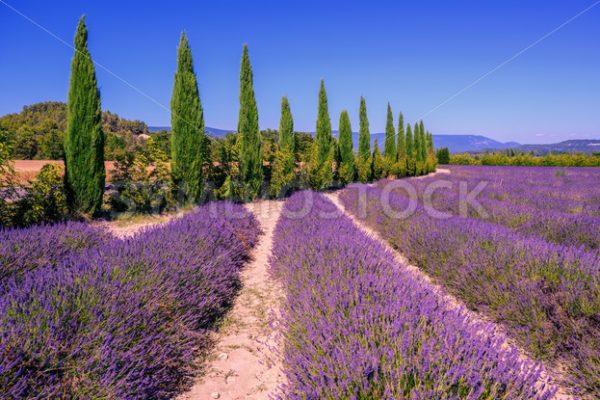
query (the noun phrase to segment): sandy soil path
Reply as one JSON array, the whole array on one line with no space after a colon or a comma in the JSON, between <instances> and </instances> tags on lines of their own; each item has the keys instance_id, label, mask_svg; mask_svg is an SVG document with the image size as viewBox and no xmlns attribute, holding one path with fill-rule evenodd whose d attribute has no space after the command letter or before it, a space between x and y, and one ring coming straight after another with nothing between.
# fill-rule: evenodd
<instances>
[{"instance_id":1,"label":"sandy soil path","mask_svg":"<svg viewBox=\"0 0 600 400\"><path fill-rule=\"evenodd\" d=\"M282 381L283 374L276 358L278 343L278 337L270 326L274 316L278 316L279 305L283 298L283 291L277 282L270 277L268 271L268 263L273 243L273 231L283 208L283 201L258 201L246 206L257 218L264 232L252 253L252 260L242 272L242 287L233 307L214 336L215 346L205 364L205 372L195 383L189 391L179 396L177 400L232 399L268 399Z\"/></svg>"},{"instance_id":2,"label":"sandy soil path","mask_svg":"<svg viewBox=\"0 0 600 400\"><path fill-rule=\"evenodd\" d=\"M425 282L432 287L434 293L442 298L442 300L452 308L464 307L472 321L480 321L491 322L487 318L467 309L460 300L450 294L441 286L433 282L431 278L419 268L411 264L406 257L394 248L374 230L369 227L353 215L346 211L339 197L340 191L326 194L326 197L335 204L343 215L347 216L355 225L369 236L379 242L393 254L395 259L398 264L403 266L417 279ZM549 380L551 382L559 388L559 392L555 395L554 399L559 400L570 400L575 398L567 394L567 390L560 386L561 378L557 373L556 375L547 368L548 373L544 374L540 379L540 386ZM521 355L524 360L529 359L527 355L515 344L510 342L505 342L505 346L518 349ZM492 337L503 333L502 327L497 326L496 330L491 332L482 332L480 333ZM438 169L437 173L445 174L451 172L448 170L439 171Z\"/></svg>"}]
</instances>

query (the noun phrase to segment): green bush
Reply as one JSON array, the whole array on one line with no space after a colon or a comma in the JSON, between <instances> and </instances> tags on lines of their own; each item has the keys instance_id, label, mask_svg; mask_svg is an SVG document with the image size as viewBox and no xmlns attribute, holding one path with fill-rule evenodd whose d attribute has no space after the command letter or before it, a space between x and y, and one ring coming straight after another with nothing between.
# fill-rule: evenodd
<instances>
[{"instance_id":1,"label":"green bush","mask_svg":"<svg viewBox=\"0 0 600 400\"><path fill-rule=\"evenodd\" d=\"M271 165L272 169L269 191L269 196L273 198L281 198L294 189L296 176L295 173L295 165L293 153L286 149L276 151L274 159Z\"/></svg>"},{"instance_id":2,"label":"green bush","mask_svg":"<svg viewBox=\"0 0 600 400\"><path fill-rule=\"evenodd\" d=\"M124 155L115 162L115 172L113 176L114 191L108 194L108 203L111 211L120 212L149 213L159 213L174 207L177 202L173 194L174 187L166 157L163 152L160 156L154 155L155 163L150 163L145 155L139 154L135 156L131 155Z\"/></svg>"}]
</instances>

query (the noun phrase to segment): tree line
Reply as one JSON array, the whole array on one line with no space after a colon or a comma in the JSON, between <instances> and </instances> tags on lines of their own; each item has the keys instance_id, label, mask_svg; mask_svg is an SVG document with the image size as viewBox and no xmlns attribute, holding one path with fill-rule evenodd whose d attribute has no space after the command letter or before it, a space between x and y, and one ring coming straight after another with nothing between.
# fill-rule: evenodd
<instances>
[{"instance_id":1,"label":"tree line","mask_svg":"<svg viewBox=\"0 0 600 400\"><path fill-rule=\"evenodd\" d=\"M435 170L436 162L431 133L425 129L423 121L405 125L401 112L395 126L392 109L388 103L384 150L382 154L376 141L372 149L366 102L361 96L358 151L355 155L349 114L346 110L340 114L338 138L333 136L324 80L319 84L318 111L315 136L295 132L291 105L285 96L281 101L281 117L278 131L260 131L258 110L254 92L252 68L247 45L243 46L240 70L239 109L237 132L218 139L210 139L205 130L204 114L191 50L187 36L182 32L177 52L177 64L171 101L171 132L167 143L165 136L153 143L149 151L139 154L122 154L117 163L116 180L137 198L145 196L131 180L147 181L154 186L159 182L158 195L176 204L200 203L214 198L238 201L248 201L261 197L280 197L302 188L321 190L341 186L356 181L366 182L383 178L421 175ZM87 29L84 18L80 18L75 37L75 52L72 62L63 150L65 163L64 190L69 210L74 214L97 215L106 205L106 173L104 165L107 138L103 129L100 95L93 62L87 46Z\"/></svg>"}]
</instances>

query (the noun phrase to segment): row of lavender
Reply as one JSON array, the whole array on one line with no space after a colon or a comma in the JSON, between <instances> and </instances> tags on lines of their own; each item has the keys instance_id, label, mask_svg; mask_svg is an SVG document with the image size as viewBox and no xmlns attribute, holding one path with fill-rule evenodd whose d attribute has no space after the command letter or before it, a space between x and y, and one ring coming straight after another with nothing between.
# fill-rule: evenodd
<instances>
[{"instance_id":1,"label":"row of lavender","mask_svg":"<svg viewBox=\"0 0 600 400\"><path fill-rule=\"evenodd\" d=\"M449 166L452 177L474 181L486 180L489 184L484 193L489 196L518 204L527 205L546 210L555 210L568 213L600 216L600 193L598 189L600 182L600 168L564 168L530 167L488 167L466 166Z\"/></svg>"},{"instance_id":2,"label":"row of lavender","mask_svg":"<svg viewBox=\"0 0 600 400\"><path fill-rule=\"evenodd\" d=\"M525 236L506 227L482 220L455 216L448 218L436 218L435 212L420 204L408 218L399 218L389 210L406 210L410 204L409 198L402 192L393 192L388 196L381 187L351 186L340 195L346 208L376 230L413 263L427 272L473 309L481 311L504 325L508 333L539 359L563 362L569 368L571 384L585 394L592 396L600 395L600 319L600 259L597 253L581 248L550 243L534 235Z\"/></svg>"},{"instance_id":3,"label":"row of lavender","mask_svg":"<svg viewBox=\"0 0 600 400\"><path fill-rule=\"evenodd\" d=\"M208 343L207 330L228 306L239 286L239 272L259 234L256 220L240 206L223 203L206 206L166 225L145 230L132 238L119 240L84 224L70 224L0 232L0 397L13 399L34 398L83 398L134 399L167 398L177 392L190 376L196 358Z\"/></svg>"},{"instance_id":4,"label":"row of lavender","mask_svg":"<svg viewBox=\"0 0 600 400\"><path fill-rule=\"evenodd\" d=\"M495 332L493 325L471 321L463 310L446 304L423 282L394 262L394 257L381 244L359 231L347 217L331 218L335 206L320 194L301 191L290 198L275 231L275 242L271 262L272 274L282 282L287 294L282 316L284 343L283 365L287 383L282 389L282 398L301 399L380 398L445 399L543 399L552 397L554 388L540 384L541 367L520 359L517 352L503 347L504 337ZM301 219L293 211L304 210L307 196L312 198L310 211Z\"/></svg>"},{"instance_id":5,"label":"row of lavender","mask_svg":"<svg viewBox=\"0 0 600 400\"><path fill-rule=\"evenodd\" d=\"M475 208L467 208L469 217L481 219L508 227L523 235L540 237L549 242L573 246L582 246L591 251L600 251L600 169L579 169L557 170L545 168L499 167L452 167L452 173L442 180L451 186L431 191L432 184L440 184L440 177L434 176L422 180L412 181L421 199L429 191L433 206L437 210L457 215L460 213L461 185L471 190L481 186L481 192L477 191L476 201L483 207L484 213ZM386 182L380 182L378 186L382 187Z\"/></svg>"}]
</instances>

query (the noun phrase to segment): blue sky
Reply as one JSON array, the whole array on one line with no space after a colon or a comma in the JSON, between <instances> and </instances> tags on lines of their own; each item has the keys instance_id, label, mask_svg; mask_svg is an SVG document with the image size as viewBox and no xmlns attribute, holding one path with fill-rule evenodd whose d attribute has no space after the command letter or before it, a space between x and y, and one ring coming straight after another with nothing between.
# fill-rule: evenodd
<instances>
[{"instance_id":1,"label":"blue sky","mask_svg":"<svg viewBox=\"0 0 600 400\"><path fill-rule=\"evenodd\" d=\"M440 104L591 5L597 0L556 0L354 1L97 1L44 1L0 0L0 114L19 111L23 105L41 101L66 99L72 50L1 3L5 2L70 44L79 15L86 14L90 37L90 49L94 60L147 95L142 95L102 68L96 68L104 107L125 117L144 120L150 125L170 125L169 105L176 60L176 48L181 30L185 30L191 42L207 126L233 129L237 123L239 61L243 42L248 44L254 73L261 128L278 127L280 96L289 96L297 130L315 131L319 79L325 79L334 129L342 109L349 109L354 130L358 129L359 96L366 96L372 132L384 130L386 105L390 100L395 114L401 110L409 122L424 116L426 126L435 133L481 134L503 141L515 140L524 143L543 143L575 138L600 138L600 3L436 110Z\"/></svg>"}]
</instances>

